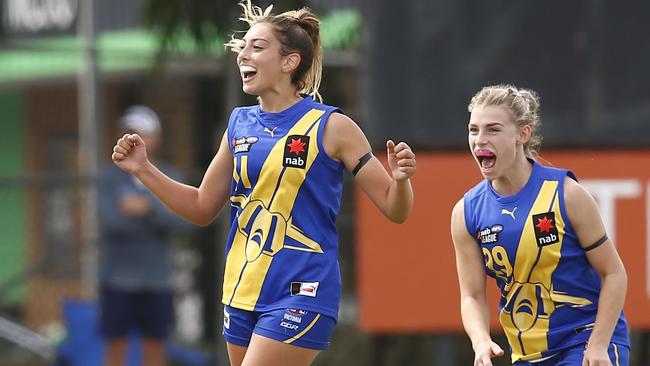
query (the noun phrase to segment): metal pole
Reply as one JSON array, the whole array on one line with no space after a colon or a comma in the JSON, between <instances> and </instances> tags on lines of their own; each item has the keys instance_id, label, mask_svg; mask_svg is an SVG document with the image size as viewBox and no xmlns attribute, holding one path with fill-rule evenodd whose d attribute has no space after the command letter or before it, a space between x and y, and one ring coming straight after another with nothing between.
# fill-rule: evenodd
<instances>
[{"instance_id":1,"label":"metal pole","mask_svg":"<svg viewBox=\"0 0 650 366\"><path fill-rule=\"evenodd\" d=\"M223 57L223 72L226 80L225 87L225 113L222 118L223 123L219 131L224 131L227 125L228 117L232 109L242 103L242 87L241 80L234 56L229 50L227 55ZM223 209L217 220L218 228L216 242L219 243L219 253L224 253L224 249L226 244L226 239L230 230L230 224L228 210ZM217 350L218 364L229 364L228 356L225 341L220 331L218 334L216 348ZM225 257L220 255L218 259L218 264L219 272L217 277L219 289L223 284L225 268ZM239 14L237 9L231 6L230 10L230 19L237 19ZM221 328L223 319L222 317L218 317L217 329ZM222 306L219 298L217 313L222 314Z\"/></svg>"},{"instance_id":2,"label":"metal pole","mask_svg":"<svg viewBox=\"0 0 650 366\"><path fill-rule=\"evenodd\" d=\"M223 58L224 64L223 70L226 78L225 88L226 110L222 120L223 124L220 129L221 133L225 130L230 112L234 107L242 104L242 85L238 70L233 55L229 54ZM225 258L220 254L225 252L226 239L230 230L229 211L224 208L217 219L218 228L216 241L219 249L218 267L219 271L218 276L218 288L221 289L223 283L225 268ZM217 338L217 342L216 346L219 365L223 364L225 365L229 363L227 350L225 346L225 340L219 331ZM217 329L221 329L223 318L217 316L218 322L216 325ZM219 297L217 314L222 314L222 305ZM233 15L230 19L237 19Z\"/></svg>"},{"instance_id":3,"label":"metal pole","mask_svg":"<svg viewBox=\"0 0 650 366\"><path fill-rule=\"evenodd\" d=\"M79 2L79 21L78 36L81 43L83 58L82 67L79 73L78 82L79 138L79 163L80 175L89 178L84 186L81 213L81 232L82 248L81 267L82 283L84 294L92 299L96 298L97 264L97 251L99 235L99 222L97 208L97 184L96 180L99 163L100 141L99 134L101 122L98 69L95 33L95 0L84 0Z\"/></svg>"}]
</instances>

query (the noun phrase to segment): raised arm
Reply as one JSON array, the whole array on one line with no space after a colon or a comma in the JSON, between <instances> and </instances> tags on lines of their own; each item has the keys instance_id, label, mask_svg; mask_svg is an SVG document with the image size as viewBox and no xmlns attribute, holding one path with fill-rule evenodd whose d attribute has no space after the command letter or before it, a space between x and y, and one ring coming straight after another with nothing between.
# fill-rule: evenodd
<instances>
[{"instance_id":1,"label":"raised arm","mask_svg":"<svg viewBox=\"0 0 650 366\"><path fill-rule=\"evenodd\" d=\"M606 239L606 232L596 202L585 188L572 179L567 177L565 181L565 194L566 210L581 246L586 249L587 258L601 278L601 291L599 297L597 314L595 324L588 342L584 357L584 365L597 365L610 363L607 352L612 334L623 309L627 288L627 278L624 266L611 240Z\"/></svg>"},{"instance_id":2,"label":"raised arm","mask_svg":"<svg viewBox=\"0 0 650 366\"><path fill-rule=\"evenodd\" d=\"M227 134L224 133L219 149L207 170L199 187L198 188L178 182L165 175L147 159L144 141L136 134L127 134L118 140L113 150L112 159L120 168L134 175L171 210L188 221L201 226L206 226L214 220L228 199L232 174L233 164L227 141Z\"/></svg>"},{"instance_id":3,"label":"raised arm","mask_svg":"<svg viewBox=\"0 0 650 366\"><path fill-rule=\"evenodd\" d=\"M413 193L409 177L414 175L416 170L415 155L407 144L402 142L396 145L390 139L387 143L388 163L390 172L386 171L379 161L373 156L362 166L356 172L355 180L370 199L389 220L398 223L404 222L410 214L413 203ZM353 172L359 164L361 158L371 152L370 144L358 125L348 117L339 113L332 113L325 128L324 144L327 154L334 159L342 162L348 171Z\"/></svg>"},{"instance_id":4,"label":"raised arm","mask_svg":"<svg viewBox=\"0 0 650 366\"><path fill-rule=\"evenodd\" d=\"M464 327L470 339L475 353L474 366L492 366L491 358L503 355L503 349L492 340L489 333L489 308L487 303L486 286L486 278L483 255L478 244L468 232L465 223L463 198L457 202L453 209L451 220L451 230L456 256L456 263L460 287L461 307L461 316Z\"/></svg>"}]
</instances>

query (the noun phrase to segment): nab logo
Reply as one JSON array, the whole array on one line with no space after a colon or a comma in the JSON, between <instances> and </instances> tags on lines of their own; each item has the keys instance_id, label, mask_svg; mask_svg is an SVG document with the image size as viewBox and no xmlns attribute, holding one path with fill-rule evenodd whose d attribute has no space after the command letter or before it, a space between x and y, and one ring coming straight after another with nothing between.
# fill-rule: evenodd
<instances>
[{"instance_id":1,"label":"nab logo","mask_svg":"<svg viewBox=\"0 0 650 366\"><path fill-rule=\"evenodd\" d=\"M305 169L307 160L310 137L309 136L295 135L291 135L287 137L283 158L283 166L288 167Z\"/></svg>"},{"instance_id":2,"label":"nab logo","mask_svg":"<svg viewBox=\"0 0 650 366\"><path fill-rule=\"evenodd\" d=\"M554 212L549 212L533 215L532 218L535 234L536 239L538 247L540 247L552 244L559 242L559 236L554 215Z\"/></svg>"},{"instance_id":3,"label":"nab logo","mask_svg":"<svg viewBox=\"0 0 650 366\"><path fill-rule=\"evenodd\" d=\"M258 142L259 138L256 136L250 136L248 137L233 138L231 142L231 146L233 150L233 153L249 152L252 145Z\"/></svg>"},{"instance_id":4,"label":"nab logo","mask_svg":"<svg viewBox=\"0 0 650 366\"><path fill-rule=\"evenodd\" d=\"M499 235L503 230L503 226L498 224L491 227L484 228L476 233L476 239L480 240L481 244L488 244L497 242L499 239Z\"/></svg>"}]
</instances>

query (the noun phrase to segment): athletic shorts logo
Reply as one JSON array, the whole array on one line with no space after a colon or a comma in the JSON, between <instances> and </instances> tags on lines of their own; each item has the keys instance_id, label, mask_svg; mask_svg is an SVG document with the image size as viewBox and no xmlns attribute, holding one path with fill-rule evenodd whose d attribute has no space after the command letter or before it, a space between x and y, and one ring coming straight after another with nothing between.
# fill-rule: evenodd
<instances>
[{"instance_id":1,"label":"athletic shorts logo","mask_svg":"<svg viewBox=\"0 0 650 366\"><path fill-rule=\"evenodd\" d=\"M281 321L280 324L280 326L288 330L293 331L297 330L299 326L299 325L291 323L292 322Z\"/></svg>"},{"instance_id":2,"label":"athletic shorts logo","mask_svg":"<svg viewBox=\"0 0 650 366\"><path fill-rule=\"evenodd\" d=\"M225 329L229 329L230 321L230 315L224 307L224 318L223 322L224 326Z\"/></svg>"},{"instance_id":3,"label":"athletic shorts logo","mask_svg":"<svg viewBox=\"0 0 650 366\"><path fill-rule=\"evenodd\" d=\"M233 138L231 142L231 146L233 150L233 153L249 152L252 145L260 140L257 136L248 136L250 137L245 137Z\"/></svg>"},{"instance_id":4,"label":"athletic shorts logo","mask_svg":"<svg viewBox=\"0 0 650 366\"><path fill-rule=\"evenodd\" d=\"M287 313L295 315L303 315L307 313L307 311L306 310L290 308L287 308L286 311Z\"/></svg>"},{"instance_id":5,"label":"athletic shorts logo","mask_svg":"<svg viewBox=\"0 0 650 366\"><path fill-rule=\"evenodd\" d=\"M283 158L283 166L288 167L305 169L307 160L310 137L301 135L291 135L286 138L285 148Z\"/></svg>"},{"instance_id":6,"label":"athletic shorts logo","mask_svg":"<svg viewBox=\"0 0 650 366\"><path fill-rule=\"evenodd\" d=\"M296 296L298 295L303 296L316 297L317 290L319 286L319 282L292 282L290 290L291 296Z\"/></svg>"},{"instance_id":7,"label":"athletic shorts logo","mask_svg":"<svg viewBox=\"0 0 650 366\"><path fill-rule=\"evenodd\" d=\"M299 313L290 312L290 309L286 309L288 310L283 314L283 320L293 322L298 324L302 323L302 316L307 312Z\"/></svg>"},{"instance_id":8,"label":"athletic shorts logo","mask_svg":"<svg viewBox=\"0 0 650 366\"><path fill-rule=\"evenodd\" d=\"M283 315L283 319L280 324L280 326L285 328L289 330L297 330L300 324L302 324L302 316L307 313L306 311L297 309L290 309L288 307Z\"/></svg>"},{"instance_id":9,"label":"athletic shorts logo","mask_svg":"<svg viewBox=\"0 0 650 366\"><path fill-rule=\"evenodd\" d=\"M549 212L533 215L532 218L537 244L540 247L553 244L559 242L559 235L555 219L555 212Z\"/></svg>"}]
</instances>

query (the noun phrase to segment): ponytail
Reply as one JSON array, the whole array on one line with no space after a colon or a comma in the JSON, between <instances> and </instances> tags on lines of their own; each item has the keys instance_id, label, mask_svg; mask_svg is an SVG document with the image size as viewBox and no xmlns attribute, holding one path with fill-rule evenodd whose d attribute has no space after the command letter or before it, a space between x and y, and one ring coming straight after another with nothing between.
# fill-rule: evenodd
<instances>
[{"instance_id":1,"label":"ponytail","mask_svg":"<svg viewBox=\"0 0 650 366\"><path fill-rule=\"evenodd\" d=\"M278 15L271 14L272 5L263 10L257 6L253 6L250 0L242 0L239 4L243 10L240 20L246 22L251 27L256 24L263 23L271 24L274 31L281 43L281 52L283 56L293 53L298 53L301 59L300 63L291 76L291 82L297 89L299 94L311 95L316 101L323 101L319 92L322 76L323 54L320 32L320 20L307 8L292 11L288 11ZM244 42L233 35L226 46L236 53L242 52Z\"/></svg>"}]
</instances>

